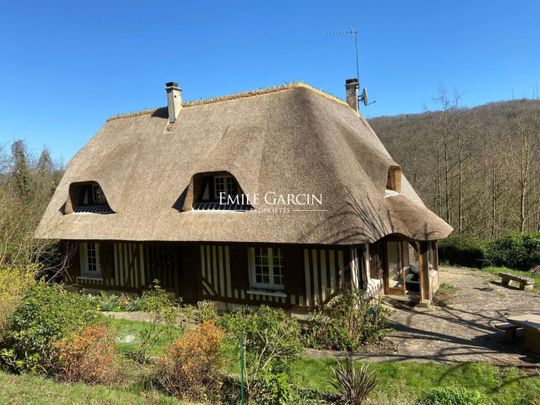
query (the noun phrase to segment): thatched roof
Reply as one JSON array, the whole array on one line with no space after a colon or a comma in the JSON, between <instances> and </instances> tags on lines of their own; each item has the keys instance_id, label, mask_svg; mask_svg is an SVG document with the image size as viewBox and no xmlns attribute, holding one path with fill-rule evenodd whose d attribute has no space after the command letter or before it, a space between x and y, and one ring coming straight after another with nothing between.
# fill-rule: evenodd
<instances>
[{"instance_id":1,"label":"thatched roof","mask_svg":"<svg viewBox=\"0 0 540 405\"><path fill-rule=\"evenodd\" d=\"M349 244L375 241L388 234L397 233L417 240L432 240L447 237L452 228L426 208L406 179L402 177L401 194L384 198L388 167L396 165L365 119L342 101L304 84L295 84L233 96L185 104L174 124L168 125L166 108L110 118L97 134L71 160L36 232L38 238L152 241L209 241L330 244ZM182 211L182 202L193 174L226 170L235 176L243 191L249 195L266 193L289 194L309 193L323 196L323 206L289 208L322 210L309 212L269 213L260 210L276 208L265 204L263 197L255 210L244 212ZM100 184L114 214L63 214L70 183L94 180Z\"/></svg>"}]
</instances>

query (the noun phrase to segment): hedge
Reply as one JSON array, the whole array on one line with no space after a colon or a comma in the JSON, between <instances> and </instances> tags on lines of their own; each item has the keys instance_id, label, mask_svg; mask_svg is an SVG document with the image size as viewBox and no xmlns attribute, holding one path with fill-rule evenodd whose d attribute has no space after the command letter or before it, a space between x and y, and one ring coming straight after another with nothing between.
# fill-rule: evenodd
<instances>
[{"instance_id":1,"label":"hedge","mask_svg":"<svg viewBox=\"0 0 540 405\"><path fill-rule=\"evenodd\" d=\"M468 236L452 236L439 242L439 260L444 263L461 266L468 267L482 268L486 265L485 250L485 242Z\"/></svg>"},{"instance_id":2,"label":"hedge","mask_svg":"<svg viewBox=\"0 0 540 405\"><path fill-rule=\"evenodd\" d=\"M525 234L513 233L488 243L486 247L485 254L486 258L491 265L499 267L506 267L514 269L527 271L540 264L540 233L533 233Z\"/></svg>"},{"instance_id":3,"label":"hedge","mask_svg":"<svg viewBox=\"0 0 540 405\"><path fill-rule=\"evenodd\" d=\"M444 263L467 267L473 267L480 268L488 266L507 267L513 269L527 271L540 264L540 233L530 233L526 234L512 233L492 241L484 241L468 236L453 236L439 242L439 260Z\"/></svg>"}]
</instances>

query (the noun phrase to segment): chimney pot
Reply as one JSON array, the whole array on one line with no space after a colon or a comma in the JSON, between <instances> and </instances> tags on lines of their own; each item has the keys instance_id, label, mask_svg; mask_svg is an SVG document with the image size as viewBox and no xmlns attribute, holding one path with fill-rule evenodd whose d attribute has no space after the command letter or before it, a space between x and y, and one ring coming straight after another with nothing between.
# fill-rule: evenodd
<instances>
[{"instance_id":1,"label":"chimney pot","mask_svg":"<svg viewBox=\"0 0 540 405\"><path fill-rule=\"evenodd\" d=\"M167 82L166 85L167 100L168 110L168 119L171 124L175 122L179 112L182 107L182 90L178 86L178 82Z\"/></svg>"},{"instance_id":2,"label":"chimney pot","mask_svg":"<svg viewBox=\"0 0 540 405\"><path fill-rule=\"evenodd\" d=\"M347 79L345 83L346 91L346 100L350 107L357 112L359 111L358 107L359 93L359 81L356 77L351 79Z\"/></svg>"}]
</instances>

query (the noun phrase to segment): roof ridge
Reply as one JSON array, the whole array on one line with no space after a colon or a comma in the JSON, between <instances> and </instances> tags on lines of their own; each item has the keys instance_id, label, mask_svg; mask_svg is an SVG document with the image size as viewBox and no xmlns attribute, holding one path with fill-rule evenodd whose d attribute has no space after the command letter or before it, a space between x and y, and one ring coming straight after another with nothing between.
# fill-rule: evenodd
<instances>
[{"instance_id":1,"label":"roof ridge","mask_svg":"<svg viewBox=\"0 0 540 405\"><path fill-rule=\"evenodd\" d=\"M339 103L348 106L348 104L343 100L332 94L316 88L302 81L297 81L283 84L281 85L235 93L223 96L197 100L183 103L182 107L189 107L210 104L223 101L272 93L293 88L305 88L314 92L322 96ZM166 107L160 107L156 108L150 108L136 112L132 112L115 115L108 118L107 121L110 121L122 118L126 118L149 114L153 113L160 109Z\"/></svg>"}]
</instances>

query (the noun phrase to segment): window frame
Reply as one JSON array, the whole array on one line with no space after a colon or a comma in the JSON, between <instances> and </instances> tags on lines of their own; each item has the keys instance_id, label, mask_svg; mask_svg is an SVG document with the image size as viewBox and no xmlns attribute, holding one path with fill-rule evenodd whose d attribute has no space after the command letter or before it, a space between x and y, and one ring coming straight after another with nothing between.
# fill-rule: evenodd
<instances>
[{"instance_id":1,"label":"window frame","mask_svg":"<svg viewBox=\"0 0 540 405\"><path fill-rule=\"evenodd\" d=\"M260 246L262 247L251 247L248 251L249 255L250 277L250 287L255 289L280 292L284 292L285 288L285 274L284 257L282 249L277 247ZM257 282L257 254L266 250L266 254L268 270L269 283L261 283ZM276 283L276 277L281 278L281 283ZM279 261L277 265L273 259L279 257ZM281 268L280 275L276 270Z\"/></svg>"},{"instance_id":2,"label":"window frame","mask_svg":"<svg viewBox=\"0 0 540 405\"><path fill-rule=\"evenodd\" d=\"M102 269L100 251L100 244L96 242L84 242L80 244L79 255L80 253L80 274L82 277L93 278L102 278ZM89 265L89 245L93 245L95 265L95 270L90 270Z\"/></svg>"},{"instance_id":3,"label":"window frame","mask_svg":"<svg viewBox=\"0 0 540 405\"><path fill-rule=\"evenodd\" d=\"M388 191L392 191L399 194L401 191L401 177L402 175L400 166L390 166L387 173L386 190Z\"/></svg>"},{"instance_id":4,"label":"window frame","mask_svg":"<svg viewBox=\"0 0 540 405\"><path fill-rule=\"evenodd\" d=\"M236 179L231 175L213 175L213 184L214 188L213 192L214 196L214 200L220 201L220 192L225 192L227 197L229 196L235 197L239 195L239 188ZM223 189L222 191L218 191L218 180L222 180ZM233 194L229 193L229 191L235 192ZM228 200L225 202L228 203Z\"/></svg>"}]
</instances>

